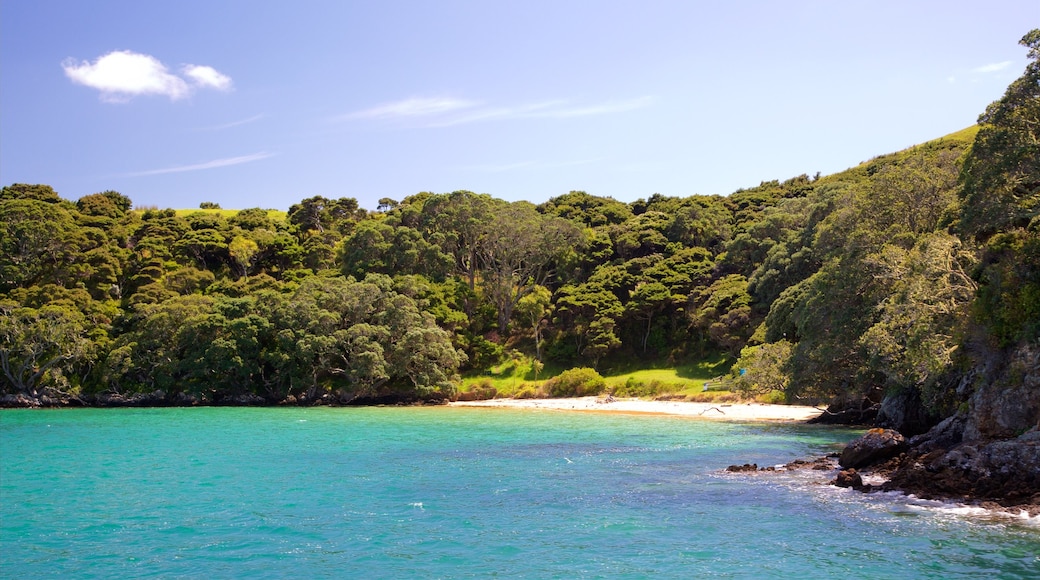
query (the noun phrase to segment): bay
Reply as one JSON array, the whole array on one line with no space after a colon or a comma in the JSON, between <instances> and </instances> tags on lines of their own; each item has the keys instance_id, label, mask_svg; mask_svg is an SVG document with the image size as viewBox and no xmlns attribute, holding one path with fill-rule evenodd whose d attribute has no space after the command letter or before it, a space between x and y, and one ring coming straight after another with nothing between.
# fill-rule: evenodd
<instances>
[{"instance_id":1,"label":"bay","mask_svg":"<svg viewBox=\"0 0 1040 580\"><path fill-rule=\"evenodd\" d=\"M1040 526L1032 520L996 516L933 502L915 502L894 494L866 495L818 484L820 473L732 474L722 471L730 463L770 465L824 454L858 433L850 430L792 425L714 422L676 417L434 407L430 408L210 408L16 410L0 411L0 573L5 577L119 578L452 577L832 577L839 573L902 578L1040 578Z\"/></svg>"}]
</instances>

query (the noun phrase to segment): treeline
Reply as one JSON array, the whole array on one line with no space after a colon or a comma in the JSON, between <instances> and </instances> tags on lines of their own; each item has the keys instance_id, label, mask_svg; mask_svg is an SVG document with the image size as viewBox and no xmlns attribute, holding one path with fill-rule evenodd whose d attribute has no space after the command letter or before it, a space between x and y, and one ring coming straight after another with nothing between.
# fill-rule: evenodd
<instances>
[{"instance_id":1,"label":"treeline","mask_svg":"<svg viewBox=\"0 0 1040 580\"><path fill-rule=\"evenodd\" d=\"M0 190L0 357L4 395L116 401L158 391L168 400L212 403L446 398L452 396L460 372L487 370L511 348L557 366L599 366L617 358L688 360L724 352L735 359L735 383L746 393L783 390L790 399L877 401L886 393L913 394L934 414L944 414L965 399L958 387L966 367L1040 341L1040 147L1037 140L1040 30L1023 38L1032 59L1024 74L981 116L979 126L908 150L879 157L840 174L773 181L726 196L652 197L628 203L575 191L537 205L463 191L381 200L376 211L362 210L354 199L310 197L292 206L284 219L265 210L219 211L133 210L131 199L111 190L68 202L46 185L13 184Z\"/></svg>"}]
</instances>

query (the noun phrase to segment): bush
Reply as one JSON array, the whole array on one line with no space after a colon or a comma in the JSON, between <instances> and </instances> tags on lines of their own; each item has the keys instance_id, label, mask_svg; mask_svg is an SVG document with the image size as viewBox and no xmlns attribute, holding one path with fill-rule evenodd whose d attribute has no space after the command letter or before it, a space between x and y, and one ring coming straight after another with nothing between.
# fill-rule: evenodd
<instances>
[{"instance_id":1,"label":"bush","mask_svg":"<svg viewBox=\"0 0 1040 580\"><path fill-rule=\"evenodd\" d=\"M515 399L538 399L547 397L545 389L535 386L524 383L514 396Z\"/></svg>"},{"instance_id":2,"label":"bush","mask_svg":"<svg viewBox=\"0 0 1040 580\"><path fill-rule=\"evenodd\" d=\"M678 392L682 390L682 386L663 382L655 379L648 383L629 377L624 384L613 389L612 394L621 397L652 397L666 393Z\"/></svg>"},{"instance_id":3,"label":"bush","mask_svg":"<svg viewBox=\"0 0 1040 580\"><path fill-rule=\"evenodd\" d=\"M544 387L552 397L576 397L597 395L603 392L606 387L605 379L593 369L585 367L581 367L568 370L546 381Z\"/></svg>"},{"instance_id":4,"label":"bush","mask_svg":"<svg viewBox=\"0 0 1040 580\"><path fill-rule=\"evenodd\" d=\"M466 391L460 392L458 394L457 400L462 401L467 401L488 400L493 399L497 396L498 392L489 379L485 378L478 383L470 385Z\"/></svg>"},{"instance_id":5,"label":"bush","mask_svg":"<svg viewBox=\"0 0 1040 580\"><path fill-rule=\"evenodd\" d=\"M770 392L759 395L755 398L756 402L767 404L787 404L787 399L785 391L775 390Z\"/></svg>"}]
</instances>

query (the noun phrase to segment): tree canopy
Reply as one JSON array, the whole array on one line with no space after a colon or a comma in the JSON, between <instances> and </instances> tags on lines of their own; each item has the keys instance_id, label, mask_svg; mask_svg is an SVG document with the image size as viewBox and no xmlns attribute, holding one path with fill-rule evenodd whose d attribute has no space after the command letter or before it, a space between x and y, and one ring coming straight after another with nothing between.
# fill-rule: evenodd
<instances>
[{"instance_id":1,"label":"tree canopy","mask_svg":"<svg viewBox=\"0 0 1040 580\"><path fill-rule=\"evenodd\" d=\"M128 197L110 190L67 201L47 185L11 184L0 191L0 395L126 398L161 391L168 401L357 402L391 398L413 400L451 397L460 373L485 371L512 348L559 367L609 367L616 360L692 360L714 355L730 357L746 391L782 390L791 398L877 397L880 392L915 391L938 411L957 402L950 388L959 369L994 352L1040 341L1040 30L1021 39L1031 59L1024 73L980 117L978 126L829 175L771 181L724 196L671 197L657 194L629 203L574 190L537 205L465 191L416 193L399 202L386 197L372 213L350 198L307 197L279 218L259 207L236 211L135 210Z\"/></svg>"}]
</instances>

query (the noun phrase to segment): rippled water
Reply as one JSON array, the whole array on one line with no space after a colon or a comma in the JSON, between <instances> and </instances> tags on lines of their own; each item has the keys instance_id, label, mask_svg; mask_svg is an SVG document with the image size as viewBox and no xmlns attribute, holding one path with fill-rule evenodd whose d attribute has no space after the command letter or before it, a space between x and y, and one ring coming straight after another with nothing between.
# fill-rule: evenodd
<instances>
[{"instance_id":1,"label":"rippled water","mask_svg":"<svg viewBox=\"0 0 1040 580\"><path fill-rule=\"evenodd\" d=\"M1040 577L1040 523L990 516L890 495L869 496L813 483L821 474L727 474L720 470L732 463L776 464L824 453L855 435L850 431L811 427L721 423L671 417L456 408L187 409L0 411L0 575L6 577L128 578L439 577L830 577L848 573L874 578Z\"/></svg>"}]
</instances>

